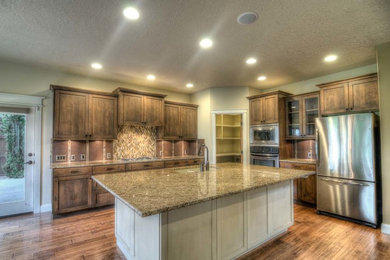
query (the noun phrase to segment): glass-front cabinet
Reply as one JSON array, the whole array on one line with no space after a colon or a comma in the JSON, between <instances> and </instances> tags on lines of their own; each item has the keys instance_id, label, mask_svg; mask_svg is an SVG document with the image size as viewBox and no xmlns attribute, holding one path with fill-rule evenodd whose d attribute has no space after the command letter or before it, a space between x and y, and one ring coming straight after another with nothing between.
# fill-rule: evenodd
<instances>
[{"instance_id":1,"label":"glass-front cabinet","mask_svg":"<svg viewBox=\"0 0 390 260\"><path fill-rule=\"evenodd\" d=\"M315 120L319 115L319 92L315 92L309 94L299 95L288 98L286 102L287 112L287 139L299 139L303 138L310 139L315 138Z\"/></svg>"}]
</instances>

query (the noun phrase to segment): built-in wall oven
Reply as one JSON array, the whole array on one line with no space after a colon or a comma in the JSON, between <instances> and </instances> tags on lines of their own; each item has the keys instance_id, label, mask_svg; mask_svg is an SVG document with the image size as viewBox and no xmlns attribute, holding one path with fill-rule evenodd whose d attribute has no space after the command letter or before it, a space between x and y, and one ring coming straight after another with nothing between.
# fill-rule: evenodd
<instances>
[{"instance_id":1,"label":"built-in wall oven","mask_svg":"<svg viewBox=\"0 0 390 260\"><path fill-rule=\"evenodd\" d=\"M255 125L250 127L250 145L259 146L259 145L264 146L279 146L279 128L278 124L269 124L265 125Z\"/></svg>"},{"instance_id":2,"label":"built-in wall oven","mask_svg":"<svg viewBox=\"0 0 390 260\"><path fill-rule=\"evenodd\" d=\"M250 163L254 165L260 165L274 167L279 167L279 147L271 146L251 146L250 149Z\"/></svg>"}]
</instances>

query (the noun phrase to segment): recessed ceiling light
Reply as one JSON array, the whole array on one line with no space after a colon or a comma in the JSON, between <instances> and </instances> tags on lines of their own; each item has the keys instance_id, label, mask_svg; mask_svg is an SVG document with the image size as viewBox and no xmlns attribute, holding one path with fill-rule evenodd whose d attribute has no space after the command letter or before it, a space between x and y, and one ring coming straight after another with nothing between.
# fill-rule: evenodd
<instances>
[{"instance_id":1,"label":"recessed ceiling light","mask_svg":"<svg viewBox=\"0 0 390 260\"><path fill-rule=\"evenodd\" d=\"M151 74L149 74L149 76L148 74L146 78L151 81L155 80L156 79L155 75Z\"/></svg>"},{"instance_id":2,"label":"recessed ceiling light","mask_svg":"<svg viewBox=\"0 0 390 260\"><path fill-rule=\"evenodd\" d=\"M132 20L138 20L140 16L139 12L136 8L132 7L128 7L123 10L123 14L127 19Z\"/></svg>"},{"instance_id":3,"label":"recessed ceiling light","mask_svg":"<svg viewBox=\"0 0 390 260\"><path fill-rule=\"evenodd\" d=\"M246 60L246 64L251 65L255 64L257 62L256 58L251 57Z\"/></svg>"},{"instance_id":4,"label":"recessed ceiling light","mask_svg":"<svg viewBox=\"0 0 390 260\"><path fill-rule=\"evenodd\" d=\"M338 56L336 55L329 55L325 57L324 60L326 62L332 62L336 60L337 60Z\"/></svg>"},{"instance_id":5,"label":"recessed ceiling light","mask_svg":"<svg viewBox=\"0 0 390 260\"><path fill-rule=\"evenodd\" d=\"M260 76L256 79L259 81L263 81L267 79L267 77L265 76Z\"/></svg>"},{"instance_id":6,"label":"recessed ceiling light","mask_svg":"<svg viewBox=\"0 0 390 260\"><path fill-rule=\"evenodd\" d=\"M102 64L95 62L93 63L91 63L91 67L96 70L99 70L103 68Z\"/></svg>"},{"instance_id":7,"label":"recessed ceiling light","mask_svg":"<svg viewBox=\"0 0 390 260\"><path fill-rule=\"evenodd\" d=\"M186 86L187 88L191 88L194 87L193 83L187 83Z\"/></svg>"},{"instance_id":8,"label":"recessed ceiling light","mask_svg":"<svg viewBox=\"0 0 390 260\"><path fill-rule=\"evenodd\" d=\"M203 48L207 49L213 46L213 42L212 40L208 38L206 38L202 39L199 43L199 45Z\"/></svg>"}]
</instances>

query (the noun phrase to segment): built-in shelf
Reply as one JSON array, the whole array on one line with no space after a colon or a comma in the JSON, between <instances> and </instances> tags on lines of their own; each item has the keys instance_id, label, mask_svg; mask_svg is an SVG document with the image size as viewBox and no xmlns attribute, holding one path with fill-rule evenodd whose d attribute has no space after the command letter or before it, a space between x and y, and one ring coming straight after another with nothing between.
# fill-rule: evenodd
<instances>
[{"instance_id":1,"label":"built-in shelf","mask_svg":"<svg viewBox=\"0 0 390 260\"><path fill-rule=\"evenodd\" d=\"M217 153L216 155L217 157L232 156L239 156L242 154L240 153Z\"/></svg>"},{"instance_id":2,"label":"built-in shelf","mask_svg":"<svg viewBox=\"0 0 390 260\"><path fill-rule=\"evenodd\" d=\"M239 140L242 138L238 137L217 137L217 140Z\"/></svg>"},{"instance_id":3,"label":"built-in shelf","mask_svg":"<svg viewBox=\"0 0 390 260\"><path fill-rule=\"evenodd\" d=\"M222 125L218 124L215 126L220 127L234 128L238 128L242 126L240 125L224 125L226 124Z\"/></svg>"}]
</instances>

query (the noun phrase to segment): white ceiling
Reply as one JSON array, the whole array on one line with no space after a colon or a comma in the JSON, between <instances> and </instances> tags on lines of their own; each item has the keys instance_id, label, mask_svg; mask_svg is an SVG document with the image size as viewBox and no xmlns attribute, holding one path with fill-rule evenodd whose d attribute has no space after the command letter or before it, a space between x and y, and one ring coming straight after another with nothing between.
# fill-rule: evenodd
<instances>
[{"instance_id":1,"label":"white ceiling","mask_svg":"<svg viewBox=\"0 0 390 260\"><path fill-rule=\"evenodd\" d=\"M23 1L8 0L0 2L0 57L14 60L51 66L59 69L132 83L186 92L193 92L203 88L223 86L248 86L260 88L272 87L375 62L375 45L390 41L390 0L384 0L262 0L143 0L130 2L140 10L141 18L135 22L127 20L122 16L122 9L128 5L130 1L102 0L45 0ZM260 19L253 25L241 25L236 22L237 16L245 11L256 11ZM198 43L203 36L209 36L215 41L212 49L204 50L199 48ZM335 63L327 64L321 60L329 53L335 53L340 57ZM93 61L101 61L104 66L103 71L92 71L88 65ZM248 56L256 56L259 63L250 67L244 64ZM158 78L150 84L145 78L151 72ZM260 83L255 79L263 73L269 79ZM196 86L189 90L183 85L191 80Z\"/></svg>"}]
</instances>

